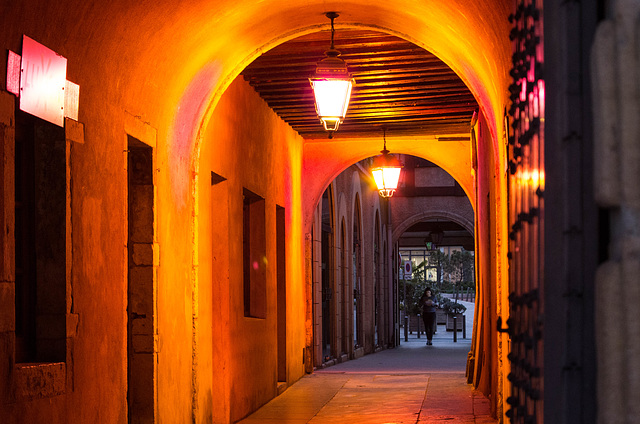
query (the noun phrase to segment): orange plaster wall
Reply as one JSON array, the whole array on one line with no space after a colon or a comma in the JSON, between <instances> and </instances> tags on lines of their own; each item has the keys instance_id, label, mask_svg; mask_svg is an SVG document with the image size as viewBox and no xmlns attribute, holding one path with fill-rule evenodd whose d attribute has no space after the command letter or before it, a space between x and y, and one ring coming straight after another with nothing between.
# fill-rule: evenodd
<instances>
[{"instance_id":1,"label":"orange plaster wall","mask_svg":"<svg viewBox=\"0 0 640 424\"><path fill-rule=\"evenodd\" d=\"M276 0L260 2L218 0L215 4L197 0L179 5L164 1L144 1L119 7L135 19L136 28L122 28L132 36L118 50L129 61L128 68L135 79L125 79L123 83L128 95L125 101L135 115L139 110L145 116L155 116L146 101L149 96L161 99L157 109L170 124L168 136L168 161L176 181L172 188L180 196L188 184L189 159L197 138L198 128L210 118L217 102L227 86L249 62L263 51L292 38L327 27L328 23L323 13L330 9L340 11L340 17L336 22L337 27L362 27L389 32L407 39L433 52L456 71L474 93L488 122L490 131L496 140L488 153L502 161L503 150L496 141L502 130L502 112L507 103L508 70L510 65L510 47L508 42L510 1L493 2L491 6L463 1L440 2L384 1L352 0L333 4L319 1L303 2ZM111 48L112 60L123 60ZM151 71L155 78L148 78Z\"/></svg>"},{"instance_id":2,"label":"orange plaster wall","mask_svg":"<svg viewBox=\"0 0 640 424\"><path fill-rule=\"evenodd\" d=\"M199 363L199 374L204 382L211 381L212 388L207 394L204 386L200 398L204 406L211 403L215 412L214 423L240 419L275 396L277 380L276 261L275 216L276 203L287 210L287 254L288 312L288 374L292 383L303 374L301 350L304 346L303 294L302 275L301 229L298 216L300 197L299 169L301 138L275 114L242 78L237 78L221 99L203 137L199 167L199 196L198 200L199 278L200 294L208 296L200 301L200 326L203 354L209 350L204 346L212 340L212 362L205 355ZM247 318L243 313L242 238L242 192L243 186L266 199L267 256L266 266L267 276L267 319ZM209 180L212 171L228 180L211 188ZM212 269L207 263L212 259L214 264ZM211 419L203 414L202 420Z\"/></svg>"}]
</instances>

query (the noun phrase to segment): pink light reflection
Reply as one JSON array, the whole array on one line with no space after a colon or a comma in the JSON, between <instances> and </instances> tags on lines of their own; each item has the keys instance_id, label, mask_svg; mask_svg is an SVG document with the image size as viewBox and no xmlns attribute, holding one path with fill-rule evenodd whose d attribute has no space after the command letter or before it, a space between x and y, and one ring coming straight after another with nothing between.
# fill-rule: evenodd
<instances>
[{"instance_id":1,"label":"pink light reflection","mask_svg":"<svg viewBox=\"0 0 640 424\"><path fill-rule=\"evenodd\" d=\"M545 114L545 85L544 80L540 80L539 82L538 80L538 89L539 107L539 111L540 117L544 118Z\"/></svg>"},{"instance_id":2,"label":"pink light reflection","mask_svg":"<svg viewBox=\"0 0 640 424\"><path fill-rule=\"evenodd\" d=\"M221 73L221 68L216 62L212 62L202 68L193 78L185 90L178 104L172 127L169 151L169 166L171 174L172 188L178 204L184 205L189 188L190 168L197 132L201 124Z\"/></svg>"}]
</instances>

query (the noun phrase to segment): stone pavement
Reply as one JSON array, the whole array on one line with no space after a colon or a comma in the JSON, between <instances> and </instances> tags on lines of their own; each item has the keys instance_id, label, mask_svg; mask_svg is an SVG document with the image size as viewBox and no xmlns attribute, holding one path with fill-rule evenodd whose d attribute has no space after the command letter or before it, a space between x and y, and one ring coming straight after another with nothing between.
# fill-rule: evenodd
<instances>
[{"instance_id":1,"label":"stone pavement","mask_svg":"<svg viewBox=\"0 0 640 424\"><path fill-rule=\"evenodd\" d=\"M458 333L457 343L453 343L453 335L441 324L431 346L427 346L424 334L419 340L414 332L405 343L403 335L400 346L322 369L304 377L290 387L285 392L239 423L244 424L401 424L432 424L445 422L471 424L496 424L496 420L490 417L488 400L466 382L465 372L467 355L471 344L471 332L473 317L473 304L467 302L467 338L462 340L462 332Z\"/></svg>"}]
</instances>

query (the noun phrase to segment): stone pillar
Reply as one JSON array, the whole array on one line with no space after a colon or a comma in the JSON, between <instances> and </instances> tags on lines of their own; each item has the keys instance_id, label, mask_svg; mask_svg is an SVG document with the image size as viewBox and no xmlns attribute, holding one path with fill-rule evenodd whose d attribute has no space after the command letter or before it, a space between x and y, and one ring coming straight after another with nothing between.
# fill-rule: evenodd
<instances>
[{"instance_id":1,"label":"stone pillar","mask_svg":"<svg viewBox=\"0 0 640 424\"><path fill-rule=\"evenodd\" d=\"M640 390L640 322L637 318L640 301L640 285L637 280L640 273L640 124L639 62L640 46L638 35L640 28L640 1L620 0L611 3L608 19L600 23L592 50L592 87L594 111L594 183L595 197L598 205L609 213L610 229L610 241L607 261L599 266L596 279L596 319L598 400L598 423L633 423L640 415L640 405L637 401L637 394Z\"/></svg>"}]
</instances>

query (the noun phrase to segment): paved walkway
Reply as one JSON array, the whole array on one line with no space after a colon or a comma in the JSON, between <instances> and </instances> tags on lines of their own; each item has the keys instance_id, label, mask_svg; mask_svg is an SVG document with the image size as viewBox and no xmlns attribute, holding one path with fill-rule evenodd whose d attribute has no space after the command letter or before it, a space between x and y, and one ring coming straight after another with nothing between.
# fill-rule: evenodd
<instances>
[{"instance_id":1,"label":"paved walkway","mask_svg":"<svg viewBox=\"0 0 640 424\"><path fill-rule=\"evenodd\" d=\"M473 308L473 304L465 303L469 308L466 312L468 323L466 340L459 331L457 343L453 343L453 335L440 325L431 346L427 346L424 334L419 340L414 332L406 343L403 338L400 346L322 369L304 377L290 387L281 395L239 423L244 424L395 424L432 424L445 422L471 424L494 424L498 422L489 416L489 403L485 397L466 383L465 371L467 355L470 349Z\"/></svg>"}]
</instances>

